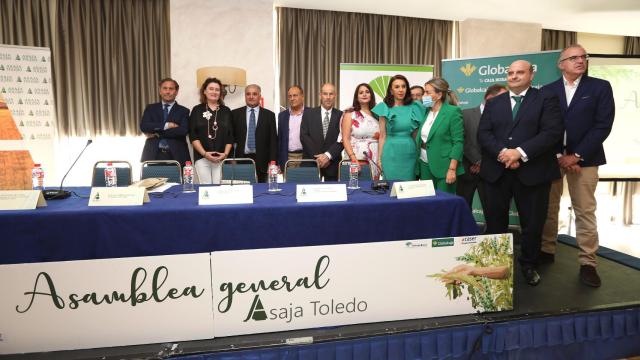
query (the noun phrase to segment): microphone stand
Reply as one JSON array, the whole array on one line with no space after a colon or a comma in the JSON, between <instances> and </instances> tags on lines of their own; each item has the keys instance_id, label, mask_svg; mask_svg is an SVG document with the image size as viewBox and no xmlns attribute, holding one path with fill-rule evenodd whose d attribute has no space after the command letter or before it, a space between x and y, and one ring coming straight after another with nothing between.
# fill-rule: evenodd
<instances>
[{"instance_id":1,"label":"microphone stand","mask_svg":"<svg viewBox=\"0 0 640 360\"><path fill-rule=\"evenodd\" d=\"M231 162L232 176L231 183L232 187L234 185L235 177L235 171L236 155L236 151L237 143L233 143L233 157Z\"/></svg>"},{"instance_id":2,"label":"microphone stand","mask_svg":"<svg viewBox=\"0 0 640 360\"><path fill-rule=\"evenodd\" d=\"M71 170L75 165L88 146L92 143L92 139L88 139L85 146L63 177L60 186L59 190L44 190L43 193L44 198L48 200L59 200L69 198L72 193L68 191L62 190L64 181Z\"/></svg>"},{"instance_id":3,"label":"microphone stand","mask_svg":"<svg viewBox=\"0 0 640 360\"><path fill-rule=\"evenodd\" d=\"M385 191L389 189L389 183L385 180L373 180L372 184L371 186L372 190L381 191ZM384 176L383 170L382 169L369 155L366 151L363 151L363 153L370 163L373 163L379 171L380 175Z\"/></svg>"}]
</instances>

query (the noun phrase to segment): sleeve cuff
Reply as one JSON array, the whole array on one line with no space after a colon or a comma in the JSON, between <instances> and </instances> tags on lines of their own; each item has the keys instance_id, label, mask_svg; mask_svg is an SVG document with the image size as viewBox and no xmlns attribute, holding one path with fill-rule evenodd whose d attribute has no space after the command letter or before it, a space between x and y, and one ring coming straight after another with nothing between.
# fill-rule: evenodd
<instances>
[{"instance_id":1,"label":"sleeve cuff","mask_svg":"<svg viewBox=\"0 0 640 360\"><path fill-rule=\"evenodd\" d=\"M328 160L332 160L332 158L331 154L328 152L323 153L330 159Z\"/></svg>"},{"instance_id":2,"label":"sleeve cuff","mask_svg":"<svg viewBox=\"0 0 640 360\"><path fill-rule=\"evenodd\" d=\"M523 162L527 162L529 160L526 153L524 151L521 147L517 147L516 149L521 155L521 159Z\"/></svg>"}]
</instances>

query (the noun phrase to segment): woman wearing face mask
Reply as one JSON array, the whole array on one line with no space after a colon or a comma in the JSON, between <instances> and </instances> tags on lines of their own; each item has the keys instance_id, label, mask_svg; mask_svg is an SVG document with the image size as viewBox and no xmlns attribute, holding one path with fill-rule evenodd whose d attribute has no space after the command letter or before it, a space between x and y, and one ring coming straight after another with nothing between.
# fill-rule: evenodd
<instances>
[{"instance_id":1,"label":"woman wearing face mask","mask_svg":"<svg viewBox=\"0 0 640 360\"><path fill-rule=\"evenodd\" d=\"M216 78L206 78L200 89L200 104L195 106L191 111L189 123L190 127L189 136L193 146L195 165L200 184L219 184L221 180L222 161L228 157L232 148L233 140L230 109L224 105L222 98L224 90L221 81Z\"/></svg>"},{"instance_id":2,"label":"woman wearing face mask","mask_svg":"<svg viewBox=\"0 0 640 360\"><path fill-rule=\"evenodd\" d=\"M463 174L464 170L461 162L464 145L464 128L462 114L455 93L449 89L449 85L443 78L434 78L425 83L425 95L422 102L427 109L427 115L416 134L415 142L418 150L416 172L422 180L432 179L435 189L455 194L457 176Z\"/></svg>"},{"instance_id":3,"label":"woman wearing face mask","mask_svg":"<svg viewBox=\"0 0 640 360\"><path fill-rule=\"evenodd\" d=\"M344 146L343 159L348 159L353 162L366 161L367 163L369 159L378 160L378 139L380 135L379 124L377 118L372 114L371 109L375 107L375 100L374 93L369 84L363 83L357 86L354 95L352 108L345 112L341 121L341 131L337 142L342 142ZM377 177L379 172L372 163L371 167L374 177Z\"/></svg>"},{"instance_id":4,"label":"woman wearing face mask","mask_svg":"<svg viewBox=\"0 0 640 360\"><path fill-rule=\"evenodd\" d=\"M384 100L373 108L372 112L379 117L380 136L378 143L378 161L383 170L383 177L388 180L415 180L415 161L416 145L412 135L424 117L424 108L417 102L413 102L410 94L408 81L403 75L395 75L390 80Z\"/></svg>"}]
</instances>

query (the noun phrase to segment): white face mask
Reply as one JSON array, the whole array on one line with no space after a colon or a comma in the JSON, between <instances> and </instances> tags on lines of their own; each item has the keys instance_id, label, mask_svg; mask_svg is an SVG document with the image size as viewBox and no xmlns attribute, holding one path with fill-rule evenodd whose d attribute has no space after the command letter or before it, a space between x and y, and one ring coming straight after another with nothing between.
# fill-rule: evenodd
<instances>
[{"instance_id":1,"label":"white face mask","mask_svg":"<svg viewBox=\"0 0 640 360\"><path fill-rule=\"evenodd\" d=\"M433 100L431 96L426 95L422 97L422 102L425 107L432 107L433 103Z\"/></svg>"}]
</instances>

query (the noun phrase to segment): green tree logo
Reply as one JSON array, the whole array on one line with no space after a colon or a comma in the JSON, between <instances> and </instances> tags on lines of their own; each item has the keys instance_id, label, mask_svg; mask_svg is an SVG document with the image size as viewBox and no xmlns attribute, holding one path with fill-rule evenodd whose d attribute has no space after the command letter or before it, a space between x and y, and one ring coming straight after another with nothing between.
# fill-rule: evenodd
<instances>
[{"instance_id":1,"label":"green tree logo","mask_svg":"<svg viewBox=\"0 0 640 360\"><path fill-rule=\"evenodd\" d=\"M379 96L380 98L384 98L386 96L386 92L391 76L387 75L383 75L378 77L377 77L369 82L369 84L373 90L375 94Z\"/></svg>"}]
</instances>

